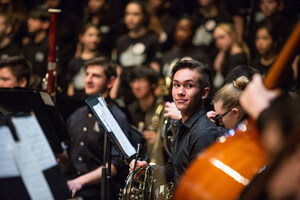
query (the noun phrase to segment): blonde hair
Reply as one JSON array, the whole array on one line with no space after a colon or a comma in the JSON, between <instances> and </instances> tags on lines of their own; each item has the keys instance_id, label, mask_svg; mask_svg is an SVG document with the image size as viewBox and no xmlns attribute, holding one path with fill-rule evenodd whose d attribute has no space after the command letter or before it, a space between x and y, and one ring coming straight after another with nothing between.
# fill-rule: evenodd
<instances>
[{"instance_id":1,"label":"blonde hair","mask_svg":"<svg viewBox=\"0 0 300 200\"><path fill-rule=\"evenodd\" d=\"M247 85L249 81L249 79L244 76L242 76L238 78L231 83L227 84L220 89L216 94L214 100L214 102L216 102L220 100L223 102L223 108L227 110L237 106L239 106L239 100L240 96Z\"/></svg>"},{"instance_id":2,"label":"blonde hair","mask_svg":"<svg viewBox=\"0 0 300 200\"><path fill-rule=\"evenodd\" d=\"M249 63L251 58L250 57L250 51L247 45L243 40L239 39L238 39L235 27L234 26L232 23L219 23L216 28L218 28L218 27L224 30L231 38L235 38L235 40L240 48L241 48L244 53L246 54L248 63Z\"/></svg>"}]
</instances>

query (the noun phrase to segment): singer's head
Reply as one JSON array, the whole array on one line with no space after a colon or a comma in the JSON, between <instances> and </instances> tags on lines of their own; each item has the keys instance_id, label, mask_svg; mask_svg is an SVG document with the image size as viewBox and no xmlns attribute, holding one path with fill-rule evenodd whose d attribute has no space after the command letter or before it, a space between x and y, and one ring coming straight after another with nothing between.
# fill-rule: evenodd
<instances>
[{"instance_id":1,"label":"singer's head","mask_svg":"<svg viewBox=\"0 0 300 200\"><path fill-rule=\"evenodd\" d=\"M85 63L86 68L85 85L85 93L90 96L92 95L101 94L102 97L105 98L109 96L109 92L113 85L117 76L115 64L111 62L108 58L104 57L98 57L91 60L90 60Z\"/></svg>"},{"instance_id":2,"label":"singer's head","mask_svg":"<svg viewBox=\"0 0 300 200\"><path fill-rule=\"evenodd\" d=\"M0 87L12 88L15 87L26 87L29 85L30 79L31 69L29 64L24 58L17 56L12 56L14 57L9 57L5 59L0 60Z\"/></svg>"}]
</instances>

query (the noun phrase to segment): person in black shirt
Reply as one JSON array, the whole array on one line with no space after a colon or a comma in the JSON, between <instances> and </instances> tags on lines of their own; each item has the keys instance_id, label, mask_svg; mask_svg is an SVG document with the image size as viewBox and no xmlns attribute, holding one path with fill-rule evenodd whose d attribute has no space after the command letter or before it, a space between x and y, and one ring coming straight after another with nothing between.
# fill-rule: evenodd
<instances>
[{"instance_id":1,"label":"person in black shirt","mask_svg":"<svg viewBox=\"0 0 300 200\"><path fill-rule=\"evenodd\" d=\"M200 61L207 63L211 62L210 61L208 54L206 53L204 48L199 46L199 47L195 46L192 42L195 32L195 25L192 19L188 16L184 16L177 22L175 31L174 35L175 37L176 43L171 50L163 54L162 61L162 72L164 76L170 77L173 65L179 60L187 57Z\"/></svg>"},{"instance_id":2,"label":"person in black shirt","mask_svg":"<svg viewBox=\"0 0 300 200\"><path fill-rule=\"evenodd\" d=\"M15 56L20 55L20 51L17 46L13 43L10 37L11 32L13 28L13 27L10 20L8 16L3 13L0 13L0 54L0 59L2 59L7 58L11 56Z\"/></svg>"},{"instance_id":3,"label":"person in black shirt","mask_svg":"<svg viewBox=\"0 0 300 200\"><path fill-rule=\"evenodd\" d=\"M215 88L219 88L224 83L224 77L226 77L232 69L239 65L243 64L247 64L250 59L250 55L249 50L245 42L238 39L237 34L233 25L229 23L219 23L213 33L216 45L219 51L215 58L213 66L215 71L216 71L216 75L214 80L214 84Z\"/></svg>"},{"instance_id":4,"label":"person in black shirt","mask_svg":"<svg viewBox=\"0 0 300 200\"><path fill-rule=\"evenodd\" d=\"M27 22L28 27L28 31L30 35L30 40L27 44L23 46L22 51L24 58L28 60L32 65L32 73L36 80L37 84L41 87L41 79L44 78L47 72L47 67L48 45L48 35L47 31L50 25L50 17L49 13L45 10L41 9L31 10Z\"/></svg>"},{"instance_id":5,"label":"person in black shirt","mask_svg":"<svg viewBox=\"0 0 300 200\"><path fill-rule=\"evenodd\" d=\"M102 126L99 126L98 122L87 106L83 106L73 113L68 120L67 125L71 141L70 150L70 157L75 168L71 178L67 183L70 190L74 196L80 196L86 199L100 199L101 193L100 188L100 182L102 175L103 156L104 134L106 134ZM109 98L109 91L113 84L116 76L116 72L113 64L107 59L103 57L98 57L86 62L85 91L87 95L92 95L101 94L102 98L105 98L108 105L124 133L127 134L130 129L125 116L120 110ZM116 196L121 185L120 185L124 180L121 179L120 174L124 166L119 153L113 145L111 154L112 162L111 166L112 180L112 199L116 199Z\"/></svg>"},{"instance_id":6,"label":"person in black shirt","mask_svg":"<svg viewBox=\"0 0 300 200\"><path fill-rule=\"evenodd\" d=\"M98 29L95 25L89 23L84 26L80 32L79 37L80 46L81 52L80 50L80 55L77 57L72 58L69 64L68 68L68 72L66 76L67 78L68 84L68 88L67 95L71 96L75 96L80 98L85 97L84 87L85 68L84 63L87 61L100 55L98 47L101 39L100 37L100 33Z\"/></svg>"},{"instance_id":7,"label":"person in black shirt","mask_svg":"<svg viewBox=\"0 0 300 200\"><path fill-rule=\"evenodd\" d=\"M256 50L258 51L259 55L258 57L254 59L253 64L252 64L254 68L258 69L260 73L264 76L268 71L271 66L277 58L279 43L278 39L278 35L272 29L271 25L269 24L263 24L257 29L256 34L255 42Z\"/></svg>"},{"instance_id":8,"label":"person in black shirt","mask_svg":"<svg viewBox=\"0 0 300 200\"><path fill-rule=\"evenodd\" d=\"M299 95L292 97L290 97L284 93L280 94L281 93L279 89L269 90L263 85L263 78L259 75L254 75L252 80L241 95L240 102L243 108L256 122L257 128L259 129L262 142L262 144L270 155L270 161L264 170L253 179L240 196L240 199L262 199L266 200L271 199L299 199L300 195L299 191L300 186L299 182L300 178L299 170L300 164L299 158L300 154L299 119L300 111L299 101L300 101Z\"/></svg>"},{"instance_id":9,"label":"person in black shirt","mask_svg":"<svg viewBox=\"0 0 300 200\"><path fill-rule=\"evenodd\" d=\"M160 45L158 41L158 37L161 32L161 27L159 22L155 16L151 11L150 7L144 2L138 1L130 1L127 5L125 9L125 24L128 29L128 33L119 37L116 42L117 60L119 67L118 79L111 93L111 98L123 98L126 103L130 102L134 98L131 92L130 88L128 84L130 78L131 70L135 67L139 67L143 65L151 66L155 71L160 72L159 58L161 57L160 49Z\"/></svg>"},{"instance_id":10,"label":"person in black shirt","mask_svg":"<svg viewBox=\"0 0 300 200\"><path fill-rule=\"evenodd\" d=\"M214 98L214 110L216 111L211 111L207 112L207 116L217 125L221 133L225 133L232 129L237 129L238 125L245 117L245 113L241 107L239 103L239 98L249 81L245 76L242 76L225 85L219 90L217 92ZM225 129L222 128L224 125Z\"/></svg>"},{"instance_id":11,"label":"person in black shirt","mask_svg":"<svg viewBox=\"0 0 300 200\"><path fill-rule=\"evenodd\" d=\"M206 112L203 107L203 103L210 91L210 72L204 64L194 60L180 60L175 65L173 69L173 76L172 95L177 108L181 113L182 118L179 122L179 126L173 144L173 153L165 166L158 166L154 168L157 173L165 173L167 180L172 182L176 185L180 177L195 157L202 151L215 141L215 139L219 136L217 128L209 119L206 115ZM144 161L137 161L137 167L141 167L145 168L148 164ZM134 160L130 164L130 169L133 170Z\"/></svg>"}]
</instances>

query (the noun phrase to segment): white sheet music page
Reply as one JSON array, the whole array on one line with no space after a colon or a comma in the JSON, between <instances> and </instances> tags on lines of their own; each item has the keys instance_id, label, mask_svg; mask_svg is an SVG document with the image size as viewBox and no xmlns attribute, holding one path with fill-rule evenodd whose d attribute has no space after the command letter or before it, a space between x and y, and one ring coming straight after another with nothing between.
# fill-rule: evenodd
<instances>
[{"instance_id":1,"label":"white sheet music page","mask_svg":"<svg viewBox=\"0 0 300 200\"><path fill-rule=\"evenodd\" d=\"M100 103L92 107L94 108L94 109L101 120L102 122L108 130L109 132L113 132L124 150L126 154L130 157L136 153L135 149L134 148L124 133L106 105L104 100L100 97L98 98L99 102Z\"/></svg>"},{"instance_id":2,"label":"white sheet music page","mask_svg":"<svg viewBox=\"0 0 300 200\"><path fill-rule=\"evenodd\" d=\"M15 148L13 152L17 165L21 174L22 179L30 197L33 200L40 200L45 199L50 200L54 199L48 184L38 164L39 160L34 157L36 156L32 153L30 148L26 141L19 141L21 142L16 142Z\"/></svg>"},{"instance_id":3,"label":"white sheet music page","mask_svg":"<svg viewBox=\"0 0 300 200\"><path fill-rule=\"evenodd\" d=\"M5 126L1 126L0 129L0 178L4 178L15 177L20 176L20 174L17 167L15 162L14 161L13 153L15 142L15 141L9 128L10 127Z\"/></svg>"},{"instance_id":4,"label":"white sheet music page","mask_svg":"<svg viewBox=\"0 0 300 200\"><path fill-rule=\"evenodd\" d=\"M12 120L14 125L16 129L17 134L21 141L26 141L31 150L39 165L41 170L45 170L54 166L57 164L55 157L47 140L35 116L27 116L25 117L13 117Z\"/></svg>"}]
</instances>

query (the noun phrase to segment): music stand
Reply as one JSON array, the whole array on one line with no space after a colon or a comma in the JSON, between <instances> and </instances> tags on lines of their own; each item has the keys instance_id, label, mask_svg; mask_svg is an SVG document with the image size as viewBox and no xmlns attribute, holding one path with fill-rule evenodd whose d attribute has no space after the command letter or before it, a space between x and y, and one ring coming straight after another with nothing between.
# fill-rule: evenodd
<instances>
[{"instance_id":1,"label":"music stand","mask_svg":"<svg viewBox=\"0 0 300 200\"><path fill-rule=\"evenodd\" d=\"M27 88L0 88L0 111L4 114L22 112L29 112L33 111L36 116L39 123L42 128L45 135L54 153L62 153L61 142L69 143L69 139L66 128L65 123L59 111L53 102L48 92Z\"/></svg>"},{"instance_id":2,"label":"music stand","mask_svg":"<svg viewBox=\"0 0 300 200\"><path fill-rule=\"evenodd\" d=\"M100 95L96 95L86 99L86 102L91 109L102 126L107 134L105 134L104 147L104 152L102 174L102 181L101 188L102 199L107 199L110 192L110 187L109 189L110 181L110 169L111 161L110 154L111 148L110 141L106 139L108 134L113 143L117 148L121 155L127 160L129 160L135 156L136 152L135 148L133 147L115 119L115 118L109 109L106 105L106 102L102 99ZM108 163L108 174L106 174L106 163ZM106 156L108 157L107 160L109 161L106 161Z\"/></svg>"},{"instance_id":3,"label":"music stand","mask_svg":"<svg viewBox=\"0 0 300 200\"><path fill-rule=\"evenodd\" d=\"M57 163L51 149L42 143L46 141L44 134L38 131L37 132L39 137L35 137L38 135L34 135L34 137L28 138L25 133L29 126L36 127L31 123L26 123L26 127L20 127L20 123L14 122L13 119L20 118L25 118L29 116L34 119L35 117L25 113L19 114L20 113L6 116L0 116L0 127L7 127L10 131L15 144L22 142L27 139L29 141L37 145L28 145L31 143L27 143L29 148L30 147L34 149L40 144L44 147L42 151L34 151L41 156L32 160L37 163L44 167L41 168L41 172L45 178L54 199L66 199L71 197L71 194L66 183L66 181ZM2 175L0 178L0 189L1 199L7 200L14 199L30 199L30 193L26 184L24 181L22 173L22 168L26 167L15 160L14 164L5 166L13 169L15 165L15 167L19 173L12 175L5 176L2 171ZM38 158L44 157L50 158L52 153L52 164L45 168L45 164L46 160L42 161ZM2 161L5 165L6 160L11 155L2 155L1 163ZM2 139L6 143L3 131L0 135ZM11 150L9 154L15 155L14 150ZM28 151L30 151L30 155L32 153L32 149ZM2 150L5 147L1 146ZM38 122L34 123L38 125ZM23 157L27 157L27 154ZM29 170L33 170L31 167ZM40 130L42 128L37 128ZM40 163L44 162L42 165Z\"/></svg>"}]
</instances>

